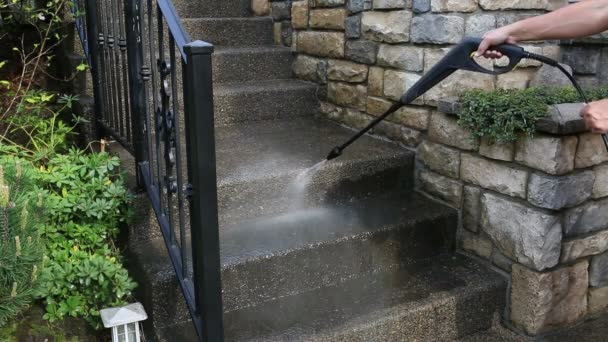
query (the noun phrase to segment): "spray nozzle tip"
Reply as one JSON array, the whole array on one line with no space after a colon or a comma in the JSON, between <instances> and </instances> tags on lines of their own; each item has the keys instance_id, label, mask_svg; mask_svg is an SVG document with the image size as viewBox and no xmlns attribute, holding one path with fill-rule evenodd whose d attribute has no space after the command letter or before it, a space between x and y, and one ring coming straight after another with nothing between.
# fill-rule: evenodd
<instances>
[{"instance_id":1,"label":"spray nozzle tip","mask_svg":"<svg viewBox=\"0 0 608 342\"><path fill-rule=\"evenodd\" d=\"M334 159L338 157L342 154L342 150L338 147L333 148L331 151L328 155L326 159L329 161L330 160Z\"/></svg>"}]
</instances>

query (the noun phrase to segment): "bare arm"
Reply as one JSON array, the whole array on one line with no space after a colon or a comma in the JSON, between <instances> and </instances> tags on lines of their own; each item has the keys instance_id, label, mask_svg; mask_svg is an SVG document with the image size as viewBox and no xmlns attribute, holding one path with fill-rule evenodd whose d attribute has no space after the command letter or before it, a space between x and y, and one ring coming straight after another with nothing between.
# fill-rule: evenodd
<instances>
[{"instance_id":1,"label":"bare arm","mask_svg":"<svg viewBox=\"0 0 608 342\"><path fill-rule=\"evenodd\" d=\"M608 0L586 0L560 9L547 14L523 20L501 28L488 32L478 50L478 55L485 54L490 46L497 45L504 43L515 43L523 41L536 40L567 39L587 36L602 32L608 29Z\"/></svg>"}]
</instances>

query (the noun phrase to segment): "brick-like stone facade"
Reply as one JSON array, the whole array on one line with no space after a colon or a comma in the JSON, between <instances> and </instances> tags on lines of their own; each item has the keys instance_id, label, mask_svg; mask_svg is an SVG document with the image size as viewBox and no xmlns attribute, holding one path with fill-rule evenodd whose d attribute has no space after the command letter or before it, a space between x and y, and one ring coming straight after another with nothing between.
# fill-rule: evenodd
<instances>
[{"instance_id":1,"label":"brick-like stone facade","mask_svg":"<svg viewBox=\"0 0 608 342\"><path fill-rule=\"evenodd\" d=\"M565 85L568 81L552 68L540 68L539 62L525 61L514 71L498 76L458 71L408 106L404 107L373 130L373 134L385 137L417 152L420 167L416 174L418 189L462 211L459 248L476 255L512 275L508 320L524 332L534 335L573 324L587 317L608 311L608 157L598 136L586 132L578 114L579 106L568 105L551 108L549 117L538 123L540 132L533 138L521 139L514 144L496 145L470 138L470 133L458 126L452 103L463 90L475 88L487 89L524 88L530 85ZM480 36L488 30L559 8L573 1L563 0L251 0L257 15L271 15L275 21L275 42L292 48L296 56L292 70L296 77L319 84L322 115L329 119L359 129L385 111L426 72L465 36ZM527 44L525 49L556 59L569 63L577 77L586 85L600 85L599 78L608 79L608 48L549 43ZM487 67L492 62L482 60Z\"/></svg>"},{"instance_id":2,"label":"brick-like stone facade","mask_svg":"<svg viewBox=\"0 0 608 342\"><path fill-rule=\"evenodd\" d=\"M441 102L437 111L433 111L430 118L431 128L417 151L420 167L418 184L420 190L460 210L462 219L459 248L480 257L511 274L509 318L514 326L531 335L541 334L577 323L586 318L608 312L608 193L604 191L608 177L608 155L599 135L587 133L579 115L580 105L559 105L548 108L549 115L537 127L538 133L533 137L522 137L515 144L491 145L484 141L476 142L456 124L457 104L450 102ZM441 134L431 135L435 121L441 123ZM455 172L455 165L460 165L459 172Z\"/></svg>"}]
</instances>

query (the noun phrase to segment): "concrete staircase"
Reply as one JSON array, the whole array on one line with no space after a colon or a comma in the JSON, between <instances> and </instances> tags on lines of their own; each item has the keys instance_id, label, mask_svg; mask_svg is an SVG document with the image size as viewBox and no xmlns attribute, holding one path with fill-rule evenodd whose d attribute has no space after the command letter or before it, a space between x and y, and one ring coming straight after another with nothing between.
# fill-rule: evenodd
<instances>
[{"instance_id":1,"label":"concrete staircase","mask_svg":"<svg viewBox=\"0 0 608 342\"><path fill-rule=\"evenodd\" d=\"M395 145L368 137L361 139L341 158L325 165L311 179L304 192L293 192L293 182L301 172L321 160L331 148L351 135L351 131L316 117L318 104L315 85L290 78L291 51L272 45L272 19L249 17L249 0L176 0L175 4L191 37L215 43L214 68L221 253L226 341L450 341L491 328L494 313L503 309L506 283L503 278L475 261L453 252L458 217L455 211L413 192L414 154ZM152 212L141 199L137 222L131 229L129 248L132 253L131 264L140 286L139 295L149 314L147 338L163 341L195 341L195 336Z\"/></svg>"}]
</instances>

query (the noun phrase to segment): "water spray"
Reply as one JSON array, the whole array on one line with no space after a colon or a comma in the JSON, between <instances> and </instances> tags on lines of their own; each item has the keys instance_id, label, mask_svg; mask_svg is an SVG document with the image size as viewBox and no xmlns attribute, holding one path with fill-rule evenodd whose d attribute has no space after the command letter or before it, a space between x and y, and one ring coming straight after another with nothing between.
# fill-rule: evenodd
<instances>
[{"instance_id":1,"label":"water spray","mask_svg":"<svg viewBox=\"0 0 608 342\"><path fill-rule=\"evenodd\" d=\"M512 71L522 59L532 59L557 68L565 74L575 87L585 104L589 102L577 81L563 66L553 59L526 51L521 46L510 44L505 44L490 48L509 58L508 66L495 66L492 70L484 68L475 61L474 56L483 39L478 38L465 38L462 42L449 51L447 55L417 82L394 104L381 116L375 119L351 138L340 146L336 146L327 156L326 160L331 160L340 156L346 148L390 115L405 105L409 104L456 71L463 70L495 75L503 74ZM608 151L608 135L603 133L602 137Z\"/></svg>"}]
</instances>

